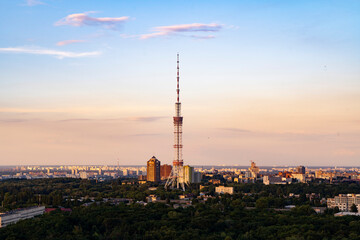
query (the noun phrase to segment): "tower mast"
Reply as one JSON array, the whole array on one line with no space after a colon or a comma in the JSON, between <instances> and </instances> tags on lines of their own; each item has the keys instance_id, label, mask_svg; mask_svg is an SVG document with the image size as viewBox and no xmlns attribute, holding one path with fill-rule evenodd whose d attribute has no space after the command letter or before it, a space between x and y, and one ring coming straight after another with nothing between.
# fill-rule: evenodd
<instances>
[{"instance_id":1,"label":"tower mast","mask_svg":"<svg viewBox=\"0 0 360 240\"><path fill-rule=\"evenodd\" d=\"M176 88L177 96L177 101L175 104L175 116L173 117L174 129L174 144L173 146L174 150L174 154L173 167L170 175L166 183L165 188L171 187L172 188L180 188L185 191L184 179L183 175L184 175L183 167L182 150L183 147L182 142L182 128L183 118L181 115L180 91L179 82L180 77L179 74L179 54L177 54L177 90Z\"/></svg>"}]
</instances>

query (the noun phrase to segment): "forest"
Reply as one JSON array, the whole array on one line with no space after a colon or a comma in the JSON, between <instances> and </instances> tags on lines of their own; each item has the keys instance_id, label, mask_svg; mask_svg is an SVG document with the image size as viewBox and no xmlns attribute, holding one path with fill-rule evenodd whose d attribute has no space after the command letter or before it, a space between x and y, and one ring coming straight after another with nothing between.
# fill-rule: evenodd
<instances>
[{"instance_id":1,"label":"forest","mask_svg":"<svg viewBox=\"0 0 360 240\"><path fill-rule=\"evenodd\" d=\"M59 209L35 218L21 221L15 224L0 229L0 239L8 240L37 239L160 239L248 239L360 239L360 217L352 216L334 217L334 210L327 210L321 214L314 213L313 206L324 206L320 202L321 198L332 197L340 193L360 193L360 188L358 184L341 184L337 185L323 184L299 184L266 186L262 184L231 184L235 189L235 195L214 195L214 185L209 185L202 189L210 197L204 202L200 196L199 186L193 185L184 193L193 196L192 204L185 207L174 208L173 204L159 203L149 203L145 205L135 202L145 200L147 195L156 194L162 199L176 199L184 192L178 191L165 191L162 185L143 184L122 184L121 179L107 182L99 182L76 179L38 179L36 180L12 180L0 182L1 199L3 203L3 210L12 209L39 204L49 207L70 207L72 212L64 212ZM111 197L118 198L131 198L135 200L131 203L112 204L100 200ZM293 204L297 206L287 211L277 210L288 204ZM310 200L306 194L319 193L319 197ZM290 193L298 194L298 197L288 197ZM149 186L156 186L156 190L149 190ZM93 199L94 204L83 205Z\"/></svg>"}]
</instances>

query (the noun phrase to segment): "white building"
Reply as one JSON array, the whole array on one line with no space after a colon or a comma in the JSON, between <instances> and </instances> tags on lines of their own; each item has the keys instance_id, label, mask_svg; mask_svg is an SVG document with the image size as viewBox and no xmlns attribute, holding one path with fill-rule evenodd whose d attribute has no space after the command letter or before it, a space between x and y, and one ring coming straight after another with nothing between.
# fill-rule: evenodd
<instances>
[{"instance_id":1,"label":"white building","mask_svg":"<svg viewBox=\"0 0 360 240\"><path fill-rule=\"evenodd\" d=\"M340 195L333 197L335 198L328 198L327 201L327 207L329 208L333 208L338 207L340 211L344 212L348 212L351 210L351 206L354 204L355 204L359 213L360 207L360 194L338 194Z\"/></svg>"},{"instance_id":2,"label":"white building","mask_svg":"<svg viewBox=\"0 0 360 240\"><path fill-rule=\"evenodd\" d=\"M42 215L45 211L45 207L43 206L39 206L37 207L33 207L22 209L12 211L4 213L0 213L0 227L4 227L10 224L13 224L19 221L20 220L31 218L32 218L38 215Z\"/></svg>"},{"instance_id":3,"label":"white building","mask_svg":"<svg viewBox=\"0 0 360 240\"><path fill-rule=\"evenodd\" d=\"M219 194L224 194L228 193L229 194L233 194L234 190L233 191L233 187L232 187L218 186L220 187L216 187L215 192Z\"/></svg>"},{"instance_id":4,"label":"white building","mask_svg":"<svg viewBox=\"0 0 360 240\"><path fill-rule=\"evenodd\" d=\"M274 184L285 184L293 182L291 178L286 178L279 176L264 176L263 178L263 182L265 185Z\"/></svg>"}]
</instances>

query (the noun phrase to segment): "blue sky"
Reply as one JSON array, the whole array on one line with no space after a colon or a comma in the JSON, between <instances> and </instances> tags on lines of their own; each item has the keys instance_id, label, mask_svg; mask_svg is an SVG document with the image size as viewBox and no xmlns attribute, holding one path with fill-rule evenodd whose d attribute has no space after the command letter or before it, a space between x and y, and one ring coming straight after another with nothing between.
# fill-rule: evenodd
<instances>
[{"instance_id":1,"label":"blue sky","mask_svg":"<svg viewBox=\"0 0 360 240\"><path fill-rule=\"evenodd\" d=\"M0 0L0 128L3 133L0 137L0 164L113 164L119 157L122 164L134 163L141 164L153 155L168 163L172 161L172 117L175 97L176 52L180 52L181 70L181 99L183 103L184 123L184 161L190 164L246 164L253 159L261 165L281 164L336 165L357 165L360 154L360 28L360 1L122 1Z\"/></svg>"}]
</instances>

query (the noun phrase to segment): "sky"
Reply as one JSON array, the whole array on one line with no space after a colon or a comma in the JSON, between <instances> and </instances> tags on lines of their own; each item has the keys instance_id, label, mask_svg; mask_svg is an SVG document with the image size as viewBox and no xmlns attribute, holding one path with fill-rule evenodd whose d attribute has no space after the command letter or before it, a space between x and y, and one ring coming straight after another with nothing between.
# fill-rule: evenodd
<instances>
[{"instance_id":1,"label":"sky","mask_svg":"<svg viewBox=\"0 0 360 240\"><path fill-rule=\"evenodd\" d=\"M330 166L360 166L360 0L312 0L296 1L274 0L177 1L167 0L142 1L102 0L0 0L0 165L60 165L67 164L84 165L88 164L105 165L143 165L154 155L164 164L171 164L173 157L173 119L176 96L176 54L180 53L180 98L184 118L183 131L183 156L185 165L249 165L253 160L260 166L283 165Z\"/></svg>"}]
</instances>

